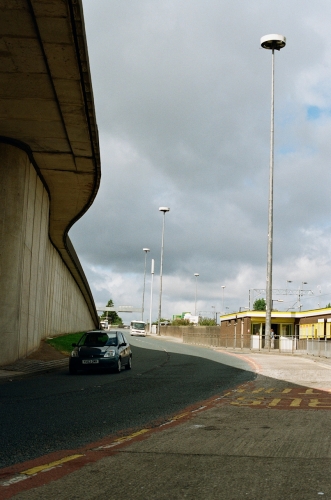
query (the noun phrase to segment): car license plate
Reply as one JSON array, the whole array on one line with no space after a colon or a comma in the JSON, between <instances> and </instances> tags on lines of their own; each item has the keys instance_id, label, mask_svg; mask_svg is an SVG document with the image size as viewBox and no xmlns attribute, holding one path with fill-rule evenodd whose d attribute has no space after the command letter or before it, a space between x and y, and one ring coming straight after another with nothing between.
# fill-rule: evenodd
<instances>
[{"instance_id":1,"label":"car license plate","mask_svg":"<svg viewBox=\"0 0 331 500\"><path fill-rule=\"evenodd\" d=\"M97 359L89 359L87 360L82 360L82 364L98 364L99 362L99 360Z\"/></svg>"}]
</instances>

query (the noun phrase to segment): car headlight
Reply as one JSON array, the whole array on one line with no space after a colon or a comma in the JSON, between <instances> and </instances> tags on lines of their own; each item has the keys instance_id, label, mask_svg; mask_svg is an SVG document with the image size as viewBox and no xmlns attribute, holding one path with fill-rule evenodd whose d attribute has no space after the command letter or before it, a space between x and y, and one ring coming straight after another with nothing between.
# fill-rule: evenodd
<instances>
[{"instance_id":1,"label":"car headlight","mask_svg":"<svg viewBox=\"0 0 331 500\"><path fill-rule=\"evenodd\" d=\"M108 350L104 355L105 358L114 357L115 355L115 350Z\"/></svg>"},{"instance_id":2,"label":"car headlight","mask_svg":"<svg viewBox=\"0 0 331 500\"><path fill-rule=\"evenodd\" d=\"M71 353L71 357L79 357L78 351L77 350L73 350Z\"/></svg>"}]
</instances>

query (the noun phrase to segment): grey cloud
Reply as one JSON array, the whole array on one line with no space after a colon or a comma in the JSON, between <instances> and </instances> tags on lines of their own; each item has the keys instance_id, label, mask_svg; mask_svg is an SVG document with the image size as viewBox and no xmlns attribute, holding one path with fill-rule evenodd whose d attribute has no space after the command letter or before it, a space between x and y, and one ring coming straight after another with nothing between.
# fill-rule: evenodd
<instances>
[{"instance_id":1,"label":"grey cloud","mask_svg":"<svg viewBox=\"0 0 331 500\"><path fill-rule=\"evenodd\" d=\"M311 230L322 230L322 237L328 237L328 200L330 141L330 123L327 115L323 123L307 122L306 109L309 104L307 91L318 92L309 87L305 75L315 75L321 84L324 102L331 104L325 83L331 72L325 73L325 61L329 49L323 20L331 14L331 6L324 0L313 4L299 0L266 3L261 0L223 2L140 0L113 1L83 0L96 108L101 140L102 174L101 189L91 209L72 229L71 237L94 284L100 279L91 270L92 266L100 266L110 273L119 273L128 279L119 293L130 296L130 288L141 294L142 248L148 246L159 267L162 219L157 207L168 204L172 209L166 217L164 273L167 278L185 280L195 272L200 272L201 287L205 283L206 308L209 295L219 294L219 280L228 280L227 293L240 303L246 300L248 288L264 282L266 254L269 159L271 54L259 48L259 38L265 34L279 32L287 36L288 46L276 55L275 190L275 231L274 236L275 280L283 281L290 271L301 273L302 256L310 255ZM183 303L193 292L184 288L168 297L165 289L165 306L172 310L182 294ZM98 290L92 283L92 288L97 298L111 292Z\"/></svg>"}]
</instances>

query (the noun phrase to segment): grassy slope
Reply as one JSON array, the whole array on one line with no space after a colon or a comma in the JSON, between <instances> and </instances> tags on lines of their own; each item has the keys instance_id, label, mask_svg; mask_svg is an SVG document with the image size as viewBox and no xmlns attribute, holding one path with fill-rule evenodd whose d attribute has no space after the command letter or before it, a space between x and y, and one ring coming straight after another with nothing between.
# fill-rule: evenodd
<instances>
[{"instance_id":1,"label":"grassy slope","mask_svg":"<svg viewBox=\"0 0 331 500\"><path fill-rule=\"evenodd\" d=\"M81 337L83 332L77 332L79 333L75 333L59 336L60 337L46 339L46 342L58 350L63 353L68 354L72 351L72 343L77 343Z\"/></svg>"}]
</instances>

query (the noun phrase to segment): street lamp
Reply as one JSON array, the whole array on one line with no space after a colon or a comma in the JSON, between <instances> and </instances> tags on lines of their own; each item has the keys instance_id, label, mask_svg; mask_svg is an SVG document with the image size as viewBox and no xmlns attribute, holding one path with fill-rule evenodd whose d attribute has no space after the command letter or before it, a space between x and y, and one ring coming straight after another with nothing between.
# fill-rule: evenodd
<instances>
[{"instance_id":1,"label":"street lamp","mask_svg":"<svg viewBox=\"0 0 331 500\"><path fill-rule=\"evenodd\" d=\"M213 316L214 314L214 321L216 317L215 314L215 306L211 306L212 308L213 310L214 308ZM216 312L216 314L217 314L217 313Z\"/></svg>"},{"instance_id":2,"label":"street lamp","mask_svg":"<svg viewBox=\"0 0 331 500\"><path fill-rule=\"evenodd\" d=\"M275 34L271 34L262 37L260 41L262 48L264 48L272 51L272 66L271 99L271 118L270 141L270 154L269 177L269 199L268 222L268 238L267 261L266 294L266 323L265 330L266 348L270 347L271 318L272 302L272 264L273 242L273 181L274 159L274 51L285 47L286 43L286 39L283 35Z\"/></svg>"},{"instance_id":3,"label":"street lamp","mask_svg":"<svg viewBox=\"0 0 331 500\"><path fill-rule=\"evenodd\" d=\"M272 306L274 302L284 302L284 300L282 299L273 299L272 302Z\"/></svg>"},{"instance_id":4,"label":"street lamp","mask_svg":"<svg viewBox=\"0 0 331 500\"><path fill-rule=\"evenodd\" d=\"M302 304L301 303L301 292L304 284L309 284L306 282L301 282L301 285L299 289L299 310L301 311Z\"/></svg>"},{"instance_id":5,"label":"street lamp","mask_svg":"<svg viewBox=\"0 0 331 500\"><path fill-rule=\"evenodd\" d=\"M147 253L151 251L150 250L149 248L143 248L144 253L145 251L145 256L144 273L143 291L142 304L142 320L143 322L144 308L144 302L145 290L146 272L146 265Z\"/></svg>"},{"instance_id":6,"label":"street lamp","mask_svg":"<svg viewBox=\"0 0 331 500\"><path fill-rule=\"evenodd\" d=\"M292 283L292 280L287 280L286 291L286 296L287 294L287 287L289 283Z\"/></svg>"},{"instance_id":7,"label":"street lamp","mask_svg":"<svg viewBox=\"0 0 331 500\"><path fill-rule=\"evenodd\" d=\"M158 323L158 335L160 335L160 327L161 313L162 293L162 280L163 260L164 242L164 238L165 218L165 213L171 210L170 209L169 207L159 207L159 211L163 212L163 220L162 231L161 248L161 252L160 273L160 285L159 302Z\"/></svg>"},{"instance_id":8,"label":"street lamp","mask_svg":"<svg viewBox=\"0 0 331 500\"><path fill-rule=\"evenodd\" d=\"M199 275L199 273L194 273L194 275L196 279L195 295L195 315L196 317L197 301L197 279Z\"/></svg>"},{"instance_id":9,"label":"street lamp","mask_svg":"<svg viewBox=\"0 0 331 500\"><path fill-rule=\"evenodd\" d=\"M226 286L222 285L224 286L221 286L222 290L222 312L224 315L224 290Z\"/></svg>"},{"instance_id":10,"label":"street lamp","mask_svg":"<svg viewBox=\"0 0 331 500\"><path fill-rule=\"evenodd\" d=\"M153 287L154 269L154 259L152 259L151 262L151 286L150 303L150 307L149 326L149 332L151 335L152 329L152 312L153 294Z\"/></svg>"}]
</instances>

